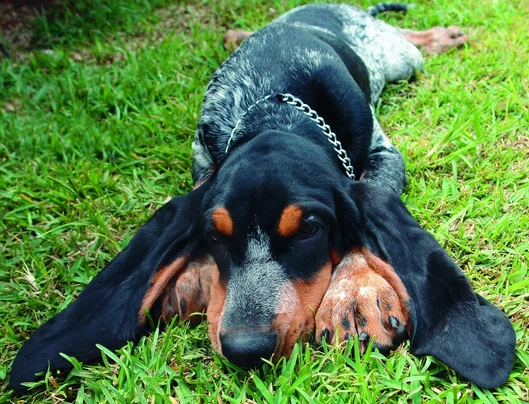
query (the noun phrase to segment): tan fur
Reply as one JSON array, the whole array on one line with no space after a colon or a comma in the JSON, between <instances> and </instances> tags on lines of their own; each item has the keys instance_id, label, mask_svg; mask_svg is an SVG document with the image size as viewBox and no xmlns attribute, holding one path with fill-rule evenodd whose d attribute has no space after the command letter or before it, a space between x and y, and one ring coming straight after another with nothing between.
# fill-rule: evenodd
<instances>
[{"instance_id":1,"label":"tan fur","mask_svg":"<svg viewBox=\"0 0 529 404\"><path fill-rule=\"evenodd\" d=\"M234 228L233 222L231 216L228 211L225 207L217 207L213 212L212 217L215 228L221 233L227 236L231 236L233 234Z\"/></svg>"},{"instance_id":2,"label":"tan fur","mask_svg":"<svg viewBox=\"0 0 529 404\"><path fill-rule=\"evenodd\" d=\"M348 333L350 337L364 333L368 334L370 338L375 338L376 343L391 347L397 331L389 323L389 319L392 315L402 324L406 325L409 331L410 326L408 308L409 297L400 279L389 265L364 248L356 248L344 256L340 264L336 268L331 282L316 315L316 342L321 342L323 329L328 330L330 343L345 341ZM361 342L364 351L369 340ZM347 329L344 325L344 319L351 325Z\"/></svg>"},{"instance_id":3,"label":"tan fur","mask_svg":"<svg viewBox=\"0 0 529 404\"><path fill-rule=\"evenodd\" d=\"M204 313L209 303L211 279L211 274L216 265L210 256L191 261L185 256L177 259L170 265L163 268L152 278L150 287L144 297L139 315L140 326L145 325L146 319L145 310L155 310L152 314L156 320L158 318L163 322L167 323L177 314L181 320L188 320L194 325L198 324L201 319L200 313ZM185 307L185 312L182 312L181 307Z\"/></svg>"},{"instance_id":4,"label":"tan fur","mask_svg":"<svg viewBox=\"0 0 529 404\"><path fill-rule=\"evenodd\" d=\"M217 266L211 272L210 304L207 309L208 331L209 336L213 349L220 354L222 354L219 332L225 307L226 293L226 285L220 281L219 273Z\"/></svg>"},{"instance_id":5,"label":"tan fur","mask_svg":"<svg viewBox=\"0 0 529 404\"><path fill-rule=\"evenodd\" d=\"M179 273L173 285L169 286L162 305L161 319L167 321L177 315L182 320L186 320L190 321L192 325L198 325L202 318L200 314L205 312L209 304L211 280L211 274L216 265L212 258L208 256L189 263L185 269ZM181 310L183 301L185 310Z\"/></svg>"},{"instance_id":6,"label":"tan fur","mask_svg":"<svg viewBox=\"0 0 529 404\"><path fill-rule=\"evenodd\" d=\"M147 318L145 310L150 310L155 302L165 290L167 286L175 274L185 267L189 258L187 255L178 258L169 265L159 270L150 280L150 286L142 301L141 307L138 316L138 321L140 326L144 326Z\"/></svg>"},{"instance_id":7,"label":"tan fur","mask_svg":"<svg viewBox=\"0 0 529 404\"><path fill-rule=\"evenodd\" d=\"M278 225L278 232L281 236L286 237L292 237L298 232L301 222L303 216L303 212L301 208L295 205L288 205L283 211L280 218Z\"/></svg>"},{"instance_id":8,"label":"tan fur","mask_svg":"<svg viewBox=\"0 0 529 404\"><path fill-rule=\"evenodd\" d=\"M311 281L306 282L296 279L291 282L282 290L276 319L271 327L278 333L278 345L274 354L273 360L276 361L283 356L288 357L291 353L294 346L300 337L305 340L309 333L313 332L315 324L314 315L320 304L331 279L332 265L330 261L322 267Z\"/></svg>"}]
</instances>

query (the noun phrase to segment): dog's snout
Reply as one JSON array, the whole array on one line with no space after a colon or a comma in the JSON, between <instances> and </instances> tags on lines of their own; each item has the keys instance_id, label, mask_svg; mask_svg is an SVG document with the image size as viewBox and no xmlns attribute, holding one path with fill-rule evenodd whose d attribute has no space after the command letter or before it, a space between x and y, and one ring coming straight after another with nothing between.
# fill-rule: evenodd
<instances>
[{"instance_id":1,"label":"dog's snout","mask_svg":"<svg viewBox=\"0 0 529 404\"><path fill-rule=\"evenodd\" d=\"M220 333L220 339L223 355L231 362L239 367L248 368L260 367L263 363L262 359L270 359L275 350L277 342L277 333L274 331L261 332L249 331L242 331Z\"/></svg>"}]
</instances>

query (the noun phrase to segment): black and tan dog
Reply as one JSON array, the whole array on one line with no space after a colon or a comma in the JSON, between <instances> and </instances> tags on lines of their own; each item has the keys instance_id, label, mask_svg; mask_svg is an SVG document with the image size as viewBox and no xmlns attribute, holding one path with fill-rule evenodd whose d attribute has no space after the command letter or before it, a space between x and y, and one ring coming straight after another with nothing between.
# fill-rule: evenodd
<instances>
[{"instance_id":1,"label":"black and tan dog","mask_svg":"<svg viewBox=\"0 0 529 404\"><path fill-rule=\"evenodd\" d=\"M276 360L291 353L295 342L313 332L318 343L323 338L331 342L357 335L364 348L372 337L377 347L386 352L408 337L415 355L432 354L478 385L492 389L507 380L514 358L515 336L510 322L502 312L474 292L462 272L435 240L417 224L398 198L406 182L403 159L378 126L372 108L387 81L406 79L422 66L422 59L409 32L402 33L362 11L343 5L310 5L293 10L251 36L219 68L208 85L194 143L195 161L193 174L197 187L188 194L169 201L142 227L127 247L91 282L72 305L44 324L20 350L11 370L11 387L21 390L23 382L36 380L36 372L72 367L61 352L85 362L101 357L96 343L115 350L129 341L137 341L148 327L146 310L156 320L168 321L174 316L198 322L197 312L206 312L212 347L231 362L247 368L260 365L262 358ZM462 43L466 38L458 30L448 31L450 45Z\"/></svg>"}]
</instances>

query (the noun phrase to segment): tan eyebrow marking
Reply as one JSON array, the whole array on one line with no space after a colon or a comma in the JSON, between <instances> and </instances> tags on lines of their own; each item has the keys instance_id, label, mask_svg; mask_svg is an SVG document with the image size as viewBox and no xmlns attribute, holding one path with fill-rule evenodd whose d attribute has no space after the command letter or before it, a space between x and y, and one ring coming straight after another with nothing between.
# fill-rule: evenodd
<instances>
[{"instance_id":1,"label":"tan eyebrow marking","mask_svg":"<svg viewBox=\"0 0 529 404\"><path fill-rule=\"evenodd\" d=\"M234 228L233 222L231 216L228 211L225 207L217 207L213 212L212 217L214 225L217 231L227 236L231 236L233 234Z\"/></svg>"},{"instance_id":2,"label":"tan eyebrow marking","mask_svg":"<svg viewBox=\"0 0 529 404\"><path fill-rule=\"evenodd\" d=\"M281 236L286 237L291 237L297 233L301 224L303 213L302 209L298 206L294 205L288 205L283 211L280 218L278 225L278 232Z\"/></svg>"}]
</instances>

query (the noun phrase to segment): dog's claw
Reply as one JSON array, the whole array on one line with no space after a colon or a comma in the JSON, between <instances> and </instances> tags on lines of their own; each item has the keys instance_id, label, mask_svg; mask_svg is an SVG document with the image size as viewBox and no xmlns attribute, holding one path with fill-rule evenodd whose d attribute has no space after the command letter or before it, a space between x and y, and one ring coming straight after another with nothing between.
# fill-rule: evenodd
<instances>
[{"instance_id":1,"label":"dog's claw","mask_svg":"<svg viewBox=\"0 0 529 404\"><path fill-rule=\"evenodd\" d=\"M392 347L390 346L374 343L373 345L373 349L377 349L379 352L385 356L387 356L390 352Z\"/></svg>"},{"instance_id":2,"label":"dog's claw","mask_svg":"<svg viewBox=\"0 0 529 404\"><path fill-rule=\"evenodd\" d=\"M390 316L389 319L389 321L392 327L396 329L399 327L400 323L396 317L392 316Z\"/></svg>"}]
</instances>

